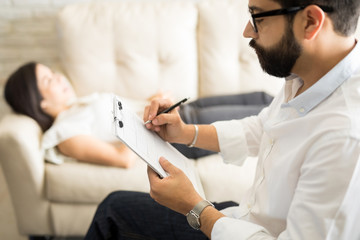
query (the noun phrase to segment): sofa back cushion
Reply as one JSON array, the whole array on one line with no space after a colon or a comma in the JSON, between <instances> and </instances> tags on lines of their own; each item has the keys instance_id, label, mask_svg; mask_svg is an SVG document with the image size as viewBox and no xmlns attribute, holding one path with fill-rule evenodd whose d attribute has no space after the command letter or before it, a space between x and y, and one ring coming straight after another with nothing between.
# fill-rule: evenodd
<instances>
[{"instance_id":1,"label":"sofa back cushion","mask_svg":"<svg viewBox=\"0 0 360 240\"><path fill-rule=\"evenodd\" d=\"M83 3L66 6L60 13L58 19L58 27L61 62L67 75L72 81L76 92L81 96L97 91L114 92L121 96L139 99L145 99L159 91L171 91L175 98L181 98L187 96L196 98L198 91L197 39L196 35L197 21L197 11L195 3L190 1L124 1L120 2L103 2Z\"/></svg>"}]
</instances>

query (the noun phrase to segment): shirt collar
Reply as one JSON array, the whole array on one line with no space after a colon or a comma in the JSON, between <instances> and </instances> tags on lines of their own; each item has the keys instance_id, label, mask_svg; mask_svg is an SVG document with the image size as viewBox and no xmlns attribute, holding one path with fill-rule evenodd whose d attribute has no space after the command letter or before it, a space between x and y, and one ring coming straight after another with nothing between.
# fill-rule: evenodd
<instances>
[{"instance_id":1,"label":"shirt collar","mask_svg":"<svg viewBox=\"0 0 360 240\"><path fill-rule=\"evenodd\" d=\"M318 81L308 89L297 97L282 105L282 107L291 107L295 109L298 113L301 116L305 115L329 96L344 82L349 78L359 69L360 65L360 44L356 44L353 50L332 69ZM288 80L294 80L296 79L301 81L297 75L291 75L285 79Z\"/></svg>"}]
</instances>

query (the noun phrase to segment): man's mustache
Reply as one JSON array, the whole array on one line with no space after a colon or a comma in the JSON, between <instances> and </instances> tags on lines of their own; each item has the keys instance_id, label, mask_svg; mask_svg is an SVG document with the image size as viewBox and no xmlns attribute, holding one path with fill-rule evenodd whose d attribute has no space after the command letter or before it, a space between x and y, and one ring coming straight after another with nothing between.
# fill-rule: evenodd
<instances>
[{"instance_id":1,"label":"man's mustache","mask_svg":"<svg viewBox=\"0 0 360 240\"><path fill-rule=\"evenodd\" d=\"M257 46L257 44L255 40L253 38L251 41L250 39L249 46L255 49Z\"/></svg>"},{"instance_id":2,"label":"man's mustache","mask_svg":"<svg viewBox=\"0 0 360 240\"><path fill-rule=\"evenodd\" d=\"M254 39L253 39L249 42L249 46L254 49L256 53L264 53L264 48L258 45Z\"/></svg>"},{"instance_id":3,"label":"man's mustache","mask_svg":"<svg viewBox=\"0 0 360 240\"><path fill-rule=\"evenodd\" d=\"M258 44L256 42L253 38L251 41L250 39L249 45L250 47L254 49L254 50L258 52L258 51L262 51L263 52L264 50L265 49Z\"/></svg>"}]
</instances>

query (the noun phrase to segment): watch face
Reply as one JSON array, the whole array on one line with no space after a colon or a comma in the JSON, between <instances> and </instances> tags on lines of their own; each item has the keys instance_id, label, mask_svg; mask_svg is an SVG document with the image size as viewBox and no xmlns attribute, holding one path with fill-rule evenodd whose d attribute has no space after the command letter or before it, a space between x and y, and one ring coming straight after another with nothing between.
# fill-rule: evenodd
<instances>
[{"instance_id":1,"label":"watch face","mask_svg":"<svg viewBox=\"0 0 360 240\"><path fill-rule=\"evenodd\" d=\"M193 228L198 230L200 227L200 223L198 217L191 211L187 216L187 220L190 226Z\"/></svg>"}]
</instances>

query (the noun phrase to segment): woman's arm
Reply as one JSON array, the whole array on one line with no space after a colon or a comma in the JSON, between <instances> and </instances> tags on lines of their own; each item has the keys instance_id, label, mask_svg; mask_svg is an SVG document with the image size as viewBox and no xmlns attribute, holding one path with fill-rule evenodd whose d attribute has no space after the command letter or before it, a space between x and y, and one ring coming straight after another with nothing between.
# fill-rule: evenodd
<instances>
[{"instance_id":1,"label":"woman's arm","mask_svg":"<svg viewBox=\"0 0 360 240\"><path fill-rule=\"evenodd\" d=\"M135 154L122 143L118 143L114 144L102 141L90 136L84 135L79 135L70 138L58 144L57 146L60 152L65 155L79 160L85 162L118 167L127 168L131 167L135 159Z\"/></svg>"}]
</instances>

